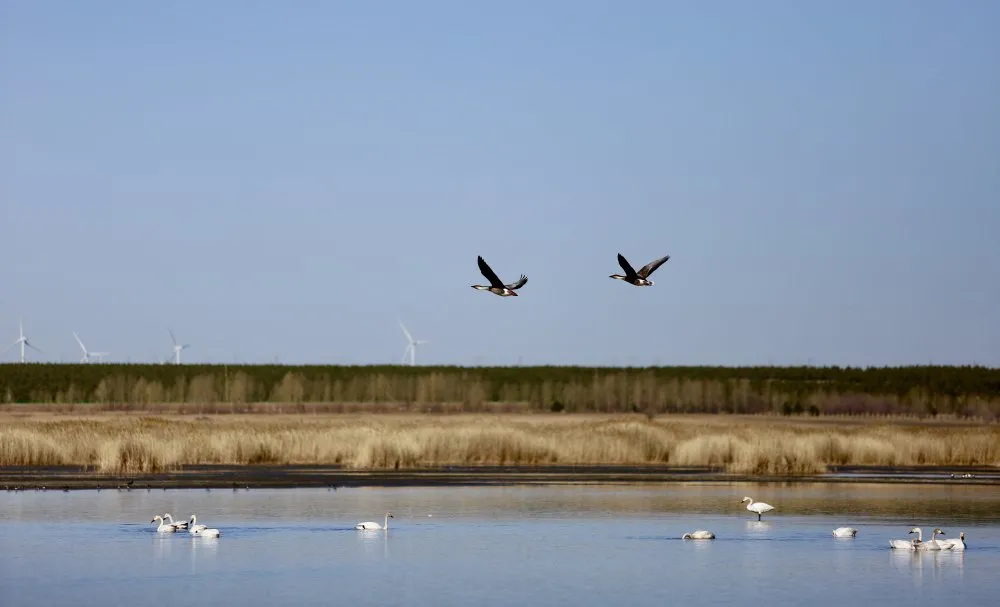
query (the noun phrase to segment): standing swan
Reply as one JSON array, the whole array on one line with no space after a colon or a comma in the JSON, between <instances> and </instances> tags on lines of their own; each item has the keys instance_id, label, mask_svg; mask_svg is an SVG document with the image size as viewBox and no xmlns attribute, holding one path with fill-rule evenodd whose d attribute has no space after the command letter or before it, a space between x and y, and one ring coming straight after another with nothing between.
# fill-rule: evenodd
<instances>
[{"instance_id":1,"label":"standing swan","mask_svg":"<svg viewBox=\"0 0 1000 607\"><path fill-rule=\"evenodd\" d=\"M355 525L355 529L360 530L388 530L388 518L394 518L391 513L386 513L385 518L384 525L380 525L376 522L360 522Z\"/></svg>"},{"instance_id":2,"label":"standing swan","mask_svg":"<svg viewBox=\"0 0 1000 607\"><path fill-rule=\"evenodd\" d=\"M844 538L852 538L856 536L858 529L850 527L840 527L832 531L833 537Z\"/></svg>"},{"instance_id":3,"label":"standing swan","mask_svg":"<svg viewBox=\"0 0 1000 607\"><path fill-rule=\"evenodd\" d=\"M158 520L161 521L156 530L157 532L162 533L172 533L176 531L175 527L169 524L164 523L163 517L157 514L151 521L152 524Z\"/></svg>"},{"instance_id":4,"label":"standing swan","mask_svg":"<svg viewBox=\"0 0 1000 607\"><path fill-rule=\"evenodd\" d=\"M715 534L709 531L705 530L697 530L691 533L687 533L683 534L681 539L708 540L715 539Z\"/></svg>"},{"instance_id":5,"label":"standing swan","mask_svg":"<svg viewBox=\"0 0 1000 607\"><path fill-rule=\"evenodd\" d=\"M761 515L774 509L774 507L766 503L760 502L755 502L749 497L744 497L741 503L750 501L746 508L746 509L758 515L758 521L761 521Z\"/></svg>"}]
</instances>

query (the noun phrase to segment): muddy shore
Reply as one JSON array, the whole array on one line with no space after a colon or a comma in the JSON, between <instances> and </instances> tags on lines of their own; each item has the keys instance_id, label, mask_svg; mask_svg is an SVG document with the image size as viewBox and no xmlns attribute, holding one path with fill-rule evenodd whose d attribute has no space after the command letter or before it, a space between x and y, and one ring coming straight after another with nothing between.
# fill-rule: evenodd
<instances>
[{"instance_id":1,"label":"muddy shore","mask_svg":"<svg viewBox=\"0 0 1000 607\"><path fill-rule=\"evenodd\" d=\"M736 475L705 467L639 466L460 466L397 470L359 470L333 466L243 466L201 465L161 473L126 476L100 474L75 466L53 467L7 467L0 469L0 488L7 490L157 490L191 488L245 490L256 488L279 488L400 487L559 484L613 484L617 483L724 482L838 482L1000 485L1000 469L987 467L962 468L952 467L838 467L818 475L780 476Z\"/></svg>"}]
</instances>

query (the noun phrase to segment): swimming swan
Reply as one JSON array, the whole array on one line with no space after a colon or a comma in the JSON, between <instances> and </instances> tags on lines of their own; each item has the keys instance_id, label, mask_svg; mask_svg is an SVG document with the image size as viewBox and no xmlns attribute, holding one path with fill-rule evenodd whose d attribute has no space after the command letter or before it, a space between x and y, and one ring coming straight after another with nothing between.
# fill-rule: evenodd
<instances>
[{"instance_id":1,"label":"swimming swan","mask_svg":"<svg viewBox=\"0 0 1000 607\"><path fill-rule=\"evenodd\" d=\"M168 524L175 528L175 530L185 529L189 526L187 521L174 522L170 513L166 513L162 516L165 522L169 520Z\"/></svg>"},{"instance_id":2,"label":"swimming swan","mask_svg":"<svg viewBox=\"0 0 1000 607\"><path fill-rule=\"evenodd\" d=\"M196 524L196 515L192 514L187 524L189 533L194 534L200 531L207 529L207 526L202 524Z\"/></svg>"},{"instance_id":3,"label":"swimming swan","mask_svg":"<svg viewBox=\"0 0 1000 607\"><path fill-rule=\"evenodd\" d=\"M914 533L919 534L917 538L910 540L902 540L900 539L890 540L890 549L909 550L916 550L918 545L922 543L922 530L918 527L914 527L909 531L910 535Z\"/></svg>"},{"instance_id":4,"label":"swimming swan","mask_svg":"<svg viewBox=\"0 0 1000 607\"><path fill-rule=\"evenodd\" d=\"M386 513L384 525L380 525L376 522L360 522L355 525L355 529L360 530L388 530L388 518L394 518L391 513Z\"/></svg>"},{"instance_id":5,"label":"swimming swan","mask_svg":"<svg viewBox=\"0 0 1000 607\"><path fill-rule=\"evenodd\" d=\"M220 530L215 528L205 528L194 531L194 535L201 537L212 538L217 538L221 536Z\"/></svg>"},{"instance_id":6,"label":"swimming swan","mask_svg":"<svg viewBox=\"0 0 1000 607\"><path fill-rule=\"evenodd\" d=\"M162 533L171 533L176 531L176 528L169 524L165 524L161 515L157 515L151 520L151 524L159 520L160 522L156 530L157 532Z\"/></svg>"},{"instance_id":7,"label":"swimming swan","mask_svg":"<svg viewBox=\"0 0 1000 607\"><path fill-rule=\"evenodd\" d=\"M683 534L681 539L706 540L715 539L715 534L709 531L703 530L697 530L691 533L687 533Z\"/></svg>"},{"instance_id":8,"label":"swimming swan","mask_svg":"<svg viewBox=\"0 0 1000 607\"><path fill-rule=\"evenodd\" d=\"M774 507L766 503L760 502L755 502L749 497L744 497L741 503L749 501L750 502L747 506L746 509L758 515L758 521L761 521L761 515L774 509Z\"/></svg>"},{"instance_id":9,"label":"swimming swan","mask_svg":"<svg viewBox=\"0 0 1000 607\"><path fill-rule=\"evenodd\" d=\"M832 531L833 537L844 538L852 538L856 536L858 529L850 527L840 527Z\"/></svg>"},{"instance_id":10,"label":"swimming swan","mask_svg":"<svg viewBox=\"0 0 1000 607\"><path fill-rule=\"evenodd\" d=\"M951 544L949 543L936 540L937 535L943 535L944 531L939 528L935 528L932 534L932 540L916 544L916 549L920 551L933 551L951 549Z\"/></svg>"},{"instance_id":11,"label":"swimming swan","mask_svg":"<svg viewBox=\"0 0 1000 607\"><path fill-rule=\"evenodd\" d=\"M950 550L957 551L964 551L966 548L966 544L964 540L964 532L960 532L959 538L957 538L938 540L939 543L946 544L950 544Z\"/></svg>"}]
</instances>

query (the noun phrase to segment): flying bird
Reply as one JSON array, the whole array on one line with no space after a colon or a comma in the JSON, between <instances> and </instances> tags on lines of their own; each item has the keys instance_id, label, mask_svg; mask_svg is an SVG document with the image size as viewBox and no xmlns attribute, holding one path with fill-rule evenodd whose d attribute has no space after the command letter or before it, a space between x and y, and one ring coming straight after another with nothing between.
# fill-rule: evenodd
<instances>
[{"instance_id":1,"label":"flying bird","mask_svg":"<svg viewBox=\"0 0 1000 607\"><path fill-rule=\"evenodd\" d=\"M611 278L622 280L636 286L651 286L655 283L647 278L664 263L669 260L670 256L668 255L653 261L644 266L637 272L632 267L623 255L619 253L617 257L619 264L625 272L625 275L615 274L610 275Z\"/></svg>"},{"instance_id":2,"label":"flying bird","mask_svg":"<svg viewBox=\"0 0 1000 607\"><path fill-rule=\"evenodd\" d=\"M523 273L518 281L505 285L502 282L481 256L478 256L478 264L481 272L486 279L490 282L490 286L480 285L472 285L472 288L483 291L488 291L494 294L502 297L513 296L517 296L516 290L525 285L528 279Z\"/></svg>"}]
</instances>

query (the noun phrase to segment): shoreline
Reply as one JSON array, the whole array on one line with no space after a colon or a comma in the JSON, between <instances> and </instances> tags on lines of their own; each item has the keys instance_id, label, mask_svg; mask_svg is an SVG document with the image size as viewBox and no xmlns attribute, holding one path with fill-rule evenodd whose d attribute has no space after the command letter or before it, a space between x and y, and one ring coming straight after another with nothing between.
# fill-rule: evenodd
<instances>
[{"instance_id":1,"label":"shoreline","mask_svg":"<svg viewBox=\"0 0 1000 607\"><path fill-rule=\"evenodd\" d=\"M320 465L190 465L178 470L147 474L117 475L92 472L78 466L6 467L0 469L0 488L7 491L28 490L60 491L93 490L147 491L173 489L226 489L234 491L254 489L295 488L408 487L459 487L519 485L671 483L682 482L711 483L750 482L771 483L848 483L985 485L1000 486L1000 468L986 467L903 466L899 467L871 466L851 466L831 467L827 473L808 475L753 475L729 473L710 467L581 465L525 466L452 466L399 470L362 470ZM965 473L971 473L973 478L960 478Z\"/></svg>"}]
</instances>

